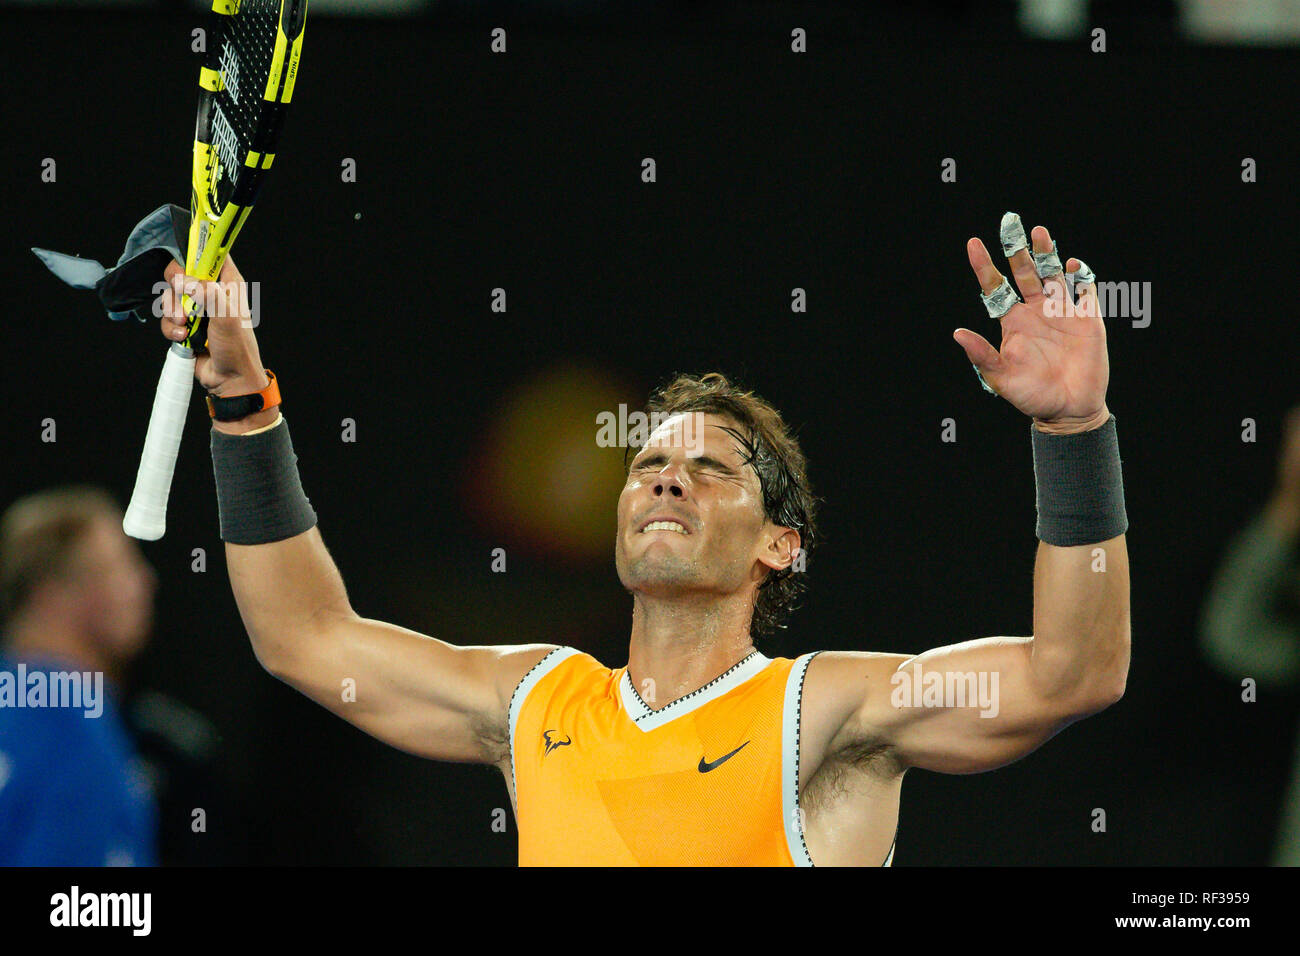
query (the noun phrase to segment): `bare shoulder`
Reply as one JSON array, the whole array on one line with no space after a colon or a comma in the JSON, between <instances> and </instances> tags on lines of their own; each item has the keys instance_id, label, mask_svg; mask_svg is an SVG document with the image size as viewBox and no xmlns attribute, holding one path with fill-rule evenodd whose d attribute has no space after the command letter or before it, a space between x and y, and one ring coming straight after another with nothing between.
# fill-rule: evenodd
<instances>
[{"instance_id":1,"label":"bare shoulder","mask_svg":"<svg viewBox=\"0 0 1300 956\"><path fill-rule=\"evenodd\" d=\"M817 654L809 664L804 683L801 716L800 742L801 758L800 787L805 786L830 757L853 756L855 764L866 761L880 749L880 741L865 719L868 701L889 694L891 676L910 655L879 652L826 651Z\"/></svg>"},{"instance_id":2,"label":"bare shoulder","mask_svg":"<svg viewBox=\"0 0 1300 956\"><path fill-rule=\"evenodd\" d=\"M517 688L530 671L561 645L551 644L525 644L521 645L501 645L491 648L491 656L488 666L495 693L496 704L484 736L489 740L494 756L493 763L500 764L509 755L509 707Z\"/></svg>"}]
</instances>

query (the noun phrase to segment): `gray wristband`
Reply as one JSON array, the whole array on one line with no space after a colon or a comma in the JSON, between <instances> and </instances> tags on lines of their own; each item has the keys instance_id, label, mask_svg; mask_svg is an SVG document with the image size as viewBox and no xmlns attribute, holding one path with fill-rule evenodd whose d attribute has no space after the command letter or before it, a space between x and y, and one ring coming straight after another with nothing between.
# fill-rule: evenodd
<instances>
[{"instance_id":1,"label":"gray wristband","mask_svg":"<svg viewBox=\"0 0 1300 956\"><path fill-rule=\"evenodd\" d=\"M287 423L282 417L276 426L254 435L232 435L213 429L211 433L211 448L218 501L221 539L229 544L251 545L274 542L298 535L316 525L317 518L302 488Z\"/></svg>"},{"instance_id":2,"label":"gray wristband","mask_svg":"<svg viewBox=\"0 0 1300 956\"><path fill-rule=\"evenodd\" d=\"M1128 527L1115 419L1113 413L1104 425L1091 431L1068 435L1052 435L1041 432L1031 423L1038 517L1036 532L1038 539L1048 544L1064 547L1097 543L1125 533Z\"/></svg>"}]
</instances>

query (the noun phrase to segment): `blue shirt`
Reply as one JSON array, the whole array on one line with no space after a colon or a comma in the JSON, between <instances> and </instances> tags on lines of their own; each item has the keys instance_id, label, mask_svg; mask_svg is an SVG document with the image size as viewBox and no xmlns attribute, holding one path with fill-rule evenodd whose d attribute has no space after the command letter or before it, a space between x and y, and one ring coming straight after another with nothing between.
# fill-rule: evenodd
<instances>
[{"instance_id":1,"label":"blue shirt","mask_svg":"<svg viewBox=\"0 0 1300 956\"><path fill-rule=\"evenodd\" d=\"M0 697L0 866L59 866L156 865L157 812L147 781L137 765L134 746L109 688L104 684L98 717L87 707L18 706ZM0 677L21 695L28 689L16 685L20 662L0 653ZM26 673L77 670L76 666L64 662L25 659Z\"/></svg>"}]
</instances>

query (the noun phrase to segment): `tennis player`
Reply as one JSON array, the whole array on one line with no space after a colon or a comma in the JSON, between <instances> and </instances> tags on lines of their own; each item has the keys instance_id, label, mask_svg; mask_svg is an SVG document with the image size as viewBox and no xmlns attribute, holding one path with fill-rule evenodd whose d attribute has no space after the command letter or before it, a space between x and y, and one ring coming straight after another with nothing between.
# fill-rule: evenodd
<instances>
[{"instance_id":1,"label":"tennis player","mask_svg":"<svg viewBox=\"0 0 1300 956\"><path fill-rule=\"evenodd\" d=\"M1108 356L1093 274L1077 259L1061 264L1047 229L1035 226L1031 244L1017 215L1008 212L1000 236L1019 297L977 238L966 245L986 309L1002 326L1001 349L966 328L953 332L984 386L1030 417L1038 509L1032 635L968 640L914 655L879 652L826 652L771 659L755 647L754 636L781 622L799 590L816 540L815 505L801 451L774 408L718 375L679 378L652 398L661 424L634 456L618 503L615 554L619 577L634 599L628 664L615 669L564 645L457 646L355 613L302 487L276 378L263 368L239 272L228 259L218 281L199 288L173 263L162 303L164 336L184 337L179 290L221 305L195 373L208 392L220 523L232 587L256 657L266 670L364 731L404 751L439 760L492 764L502 773L517 817L520 865L882 865L894 859L901 781L909 767L956 774L988 771L1022 758L1071 723L1108 707L1124 693L1130 652L1129 574L1124 533L1127 527L1114 417L1107 408ZM1001 517L988 534L1019 533Z\"/></svg>"}]
</instances>

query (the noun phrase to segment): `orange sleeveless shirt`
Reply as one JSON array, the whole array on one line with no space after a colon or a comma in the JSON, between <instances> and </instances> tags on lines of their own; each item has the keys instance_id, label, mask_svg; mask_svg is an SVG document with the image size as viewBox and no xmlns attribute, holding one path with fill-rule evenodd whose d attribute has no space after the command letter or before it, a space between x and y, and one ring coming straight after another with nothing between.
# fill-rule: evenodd
<instances>
[{"instance_id":1,"label":"orange sleeveless shirt","mask_svg":"<svg viewBox=\"0 0 1300 956\"><path fill-rule=\"evenodd\" d=\"M756 651L701 688L655 711L646 704L623 667L612 670L575 648L561 647L549 653L523 678L512 697L509 710L511 756L516 798L520 865L770 866L813 865L803 838L798 793L799 727L803 680L812 655L770 659Z\"/></svg>"}]
</instances>

